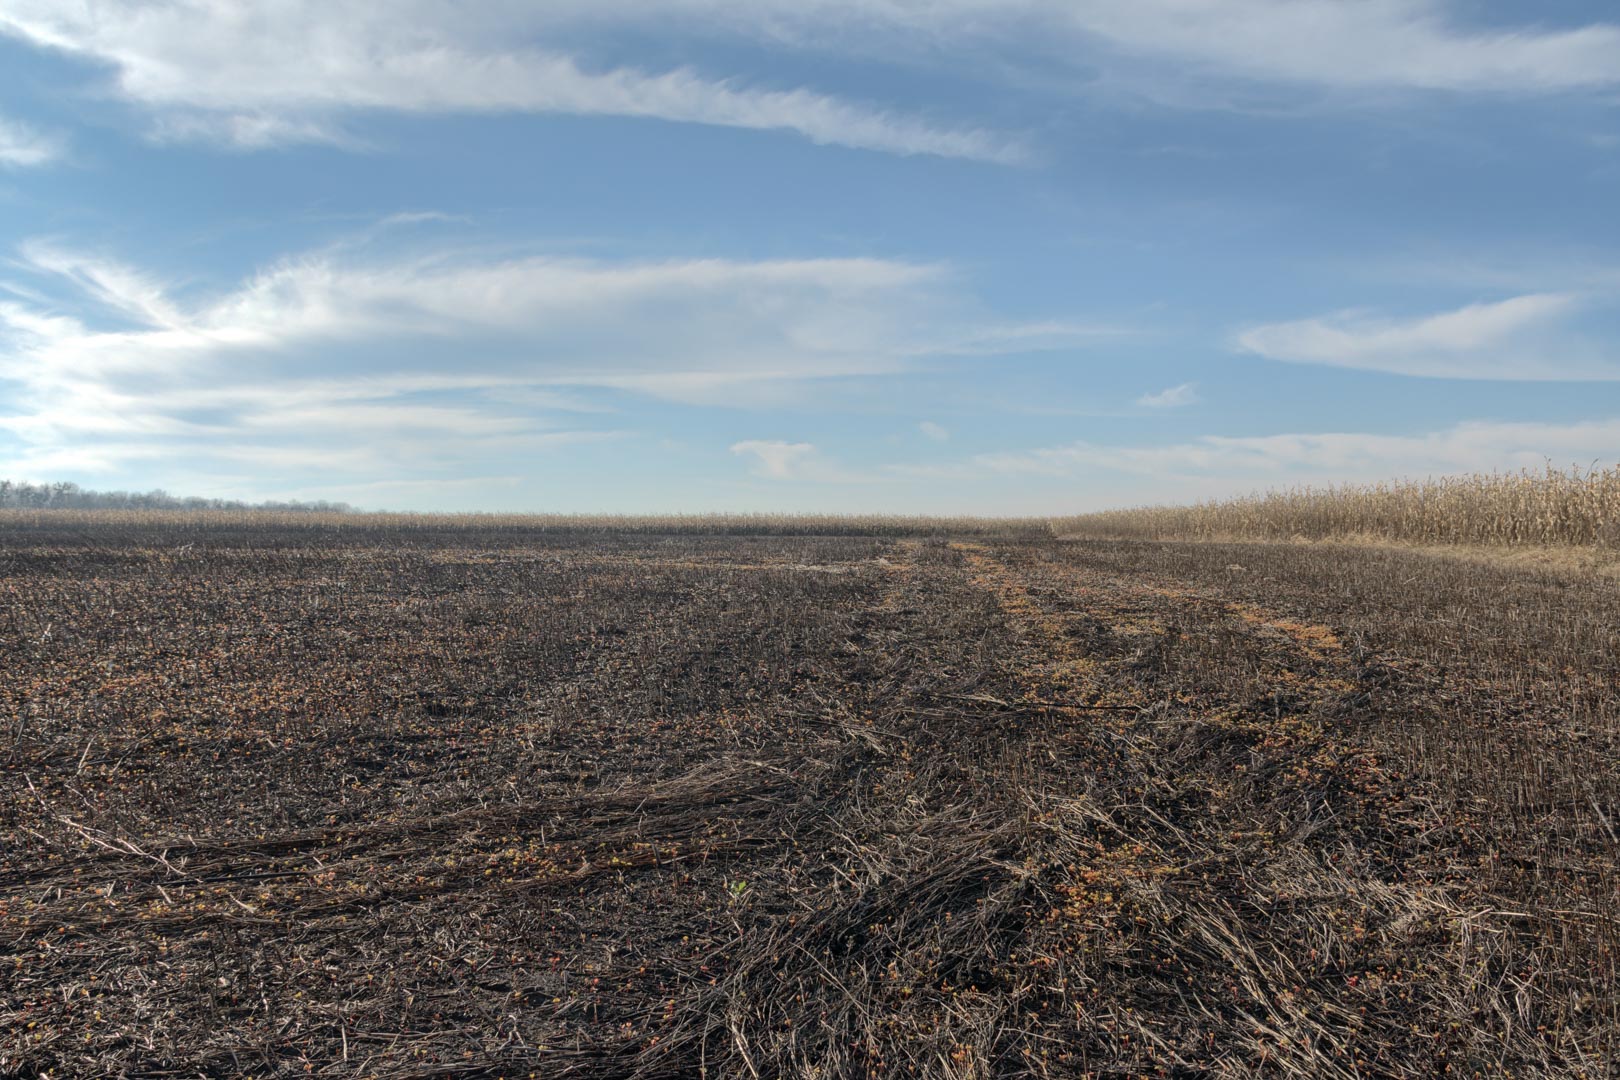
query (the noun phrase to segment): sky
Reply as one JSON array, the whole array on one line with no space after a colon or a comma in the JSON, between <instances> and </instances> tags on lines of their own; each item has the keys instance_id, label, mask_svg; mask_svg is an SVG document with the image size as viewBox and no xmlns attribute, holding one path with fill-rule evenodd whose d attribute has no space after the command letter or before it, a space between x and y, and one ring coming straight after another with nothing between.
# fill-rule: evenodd
<instances>
[{"instance_id":1,"label":"sky","mask_svg":"<svg viewBox=\"0 0 1620 1080\"><path fill-rule=\"evenodd\" d=\"M1208 498L1277 487L1620 460L1620 12L1590 0L894 0L394 0L0 0L0 477L228 498L338 500L376 509L605 512L802 511L1041 514Z\"/></svg>"}]
</instances>

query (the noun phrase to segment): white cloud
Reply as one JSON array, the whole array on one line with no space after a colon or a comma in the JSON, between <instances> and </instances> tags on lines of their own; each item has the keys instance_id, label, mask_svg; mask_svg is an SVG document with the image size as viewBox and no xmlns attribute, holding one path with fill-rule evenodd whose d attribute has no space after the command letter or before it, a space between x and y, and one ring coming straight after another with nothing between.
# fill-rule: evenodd
<instances>
[{"instance_id":1,"label":"white cloud","mask_svg":"<svg viewBox=\"0 0 1620 1080\"><path fill-rule=\"evenodd\" d=\"M323 144L350 150L367 149L365 141L346 130L336 121L328 117L281 113L266 110L219 112L186 111L161 112L156 116L150 133L154 141L162 143L215 142L243 151L255 151L296 144Z\"/></svg>"},{"instance_id":2,"label":"white cloud","mask_svg":"<svg viewBox=\"0 0 1620 1080\"><path fill-rule=\"evenodd\" d=\"M63 150L62 140L57 137L43 134L22 123L0 116L0 168L17 168L36 167L52 163L61 157Z\"/></svg>"},{"instance_id":3,"label":"white cloud","mask_svg":"<svg viewBox=\"0 0 1620 1080\"><path fill-rule=\"evenodd\" d=\"M732 454L753 458L754 462L753 472L760 476L773 479L789 479L801 477L815 457L816 449L814 444L764 440L746 440L734 444L729 448Z\"/></svg>"},{"instance_id":4,"label":"white cloud","mask_svg":"<svg viewBox=\"0 0 1620 1080\"><path fill-rule=\"evenodd\" d=\"M1620 361L1560 326L1579 307L1575 297L1563 294L1530 294L1495 303L1480 303L1443 313L1405 320L1383 318L1360 312L1344 312L1332 316L1258 326L1240 333L1238 346L1265 358L1298 363L1320 364L1416 376L1511 380L1620 380Z\"/></svg>"},{"instance_id":5,"label":"white cloud","mask_svg":"<svg viewBox=\"0 0 1620 1080\"><path fill-rule=\"evenodd\" d=\"M1464 9L1458 4L1429 0L1119 0L1113 3L1072 5L1072 26L1104 37L1121 48L1180 58L1244 76L1330 86L1526 92L1605 87L1620 84L1620 27L1599 23L1569 30L1551 30L1527 24L1501 29L1472 29L1463 24Z\"/></svg>"},{"instance_id":6,"label":"white cloud","mask_svg":"<svg viewBox=\"0 0 1620 1080\"><path fill-rule=\"evenodd\" d=\"M268 455L288 468L315 468L292 449L354 471L350 483L385 481L410 468L488 468L488 461L554 448L612 420L605 392L635 392L681 402L742 406L779 403L804 381L903 372L934 348L949 351L954 337L981 340L988 332L949 271L939 266L873 259L605 261L538 256L515 258L448 252L380 261L343 245L274 264L221 293L184 290L108 258L36 243L24 245L11 268L32 277L0 302L0 429L23 447L0 470L34 476L47 464L77 461L83 470L112 468L122 461Z\"/></svg>"},{"instance_id":7,"label":"white cloud","mask_svg":"<svg viewBox=\"0 0 1620 1080\"><path fill-rule=\"evenodd\" d=\"M933 0L925 3L884 0L660 0L560 0L549 9L552 20L602 24L657 21L676 30L694 26L766 41L878 56L899 54L958 62L965 50L987 50L1028 60L1040 55L1095 76L1098 63L1173 61L1182 76L1204 74L1335 88L1382 88L1517 93L1610 88L1620 84L1620 27L1605 21L1559 29L1534 20L1495 26L1470 25L1471 7L1458 0Z\"/></svg>"},{"instance_id":8,"label":"white cloud","mask_svg":"<svg viewBox=\"0 0 1620 1080\"><path fill-rule=\"evenodd\" d=\"M407 211L390 214L377 223L378 229L427 224L469 224L473 219L468 216L447 213L440 211L426 210L424 211Z\"/></svg>"},{"instance_id":9,"label":"white cloud","mask_svg":"<svg viewBox=\"0 0 1620 1080\"><path fill-rule=\"evenodd\" d=\"M437 351L413 361L412 345L452 340L477 342L476 362L493 372L517 370L562 381L591 381L641 372L665 377L684 372L804 375L859 373L892 367L917 347L908 327L915 317L942 309L945 272L934 266L870 259L739 261L721 259L607 262L539 257L496 260L434 256L385 262L348 261L330 253L286 260L261 272L220 297L189 305L178 304L161 284L112 260L27 244L22 255L31 269L65 279L126 324L118 329L94 330L79 320L0 303L0 319L33 344L20 358L0 359L0 374L21 365L37 377L193 370L229 354L285 353L310 343L373 348L350 358L345 370L361 376L380 364L393 371L436 366Z\"/></svg>"},{"instance_id":10,"label":"white cloud","mask_svg":"<svg viewBox=\"0 0 1620 1080\"><path fill-rule=\"evenodd\" d=\"M858 488L895 479L880 470L851 468L824 453L813 443L777 440L744 440L731 445L730 452L751 462L750 471L755 477L776 481L790 481L801 484L832 485L838 488Z\"/></svg>"},{"instance_id":11,"label":"white cloud","mask_svg":"<svg viewBox=\"0 0 1620 1080\"><path fill-rule=\"evenodd\" d=\"M612 32L627 28L678 42L707 37L743 38L768 49L803 48L877 61L935 64L957 71L1055 71L1079 88L1114 82L1197 83L1200 92L1160 95L1162 100L1209 100L1203 86L1216 79L1344 91L1425 90L1514 94L1610 90L1620 85L1620 25L1609 21L1560 28L1534 22L1488 26L1472 24L1461 0L933 0L750 0L560 0L545 5L408 0L382 5L356 0L0 0L0 33L92 60L110 70L112 92L151 111L157 137L215 140L250 149L303 141L364 145L349 122L371 110L423 113L511 112L640 117L797 134L811 141L890 152L1018 163L1032 156L1020 139L973 124L931 119L807 89L771 87L688 68L654 70L598 59L623 46ZM55 151L33 139L15 142L14 155L31 164Z\"/></svg>"},{"instance_id":12,"label":"white cloud","mask_svg":"<svg viewBox=\"0 0 1620 1080\"><path fill-rule=\"evenodd\" d=\"M0 31L39 45L91 58L112 68L116 93L157 112L160 136L217 138L248 148L291 142L346 142L343 118L360 111L553 113L649 118L761 130L789 130L813 141L904 154L926 154L1014 164L1026 156L1016 140L979 129L946 126L804 89L767 89L709 77L689 69L651 72L625 67L591 68L546 42L562 20L539 6L499 4L470 7L445 0L412 0L383 6L357 0L189 0L160 4L115 0L92 5L54 0L0 0Z\"/></svg>"},{"instance_id":13,"label":"white cloud","mask_svg":"<svg viewBox=\"0 0 1620 1080\"><path fill-rule=\"evenodd\" d=\"M918 423L917 427L924 436L936 442L946 442L950 437L949 430L936 422L924 420Z\"/></svg>"},{"instance_id":14,"label":"white cloud","mask_svg":"<svg viewBox=\"0 0 1620 1080\"><path fill-rule=\"evenodd\" d=\"M1177 385L1156 393L1146 394L1137 399L1137 404L1151 408L1175 408L1189 405L1199 401L1195 383L1190 382Z\"/></svg>"}]
</instances>

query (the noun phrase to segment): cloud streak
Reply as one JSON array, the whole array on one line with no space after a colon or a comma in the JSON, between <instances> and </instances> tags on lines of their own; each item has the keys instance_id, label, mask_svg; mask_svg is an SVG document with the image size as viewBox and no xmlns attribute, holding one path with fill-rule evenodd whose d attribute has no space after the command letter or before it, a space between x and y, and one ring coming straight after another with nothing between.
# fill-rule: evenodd
<instances>
[{"instance_id":1,"label":"cloud streak","mask_svg":"<svg viewBox=\"0 0 1620 1080\"><path fill-rule=\"evenodd\" d=\"M63 144L60 138L41 133L24 124L0 115L0 168L33 168L53 163L63 155Z\"/></svg>"},{"instance_id":2,"label":"cloud streak","mask_svg":"<svg viewBox=\"0 0 1620 1080\"><path fill-rule=\"evenodd\" d=\"M1256 326L1239 333L1237 343L1242 350L1268 359L1425 377L1536 381L1620 379L1620 364L1610 353L1578 336L1565 325L1579 309L1578 299L1568 294L1529 294L1494 303L1481 303L1418 318L1394 319L1356 311L1315 318Z\"/></svg>"},{"instance_id":3,"label":"cloud streak","mask_svg":"<svg viewBox=\"0 0 1620 1080\"><path fill-rule=\"evenodd\" d=\"M770 479L802 479L815 461L817 451L813 444L802 442L794 443L778 440L744 440L730 446L730 453L752 460L755 475Z\"/></svg>"},{"instance_id":4,"label":"cloud streak","mask_svg":"<svg viewBox=\"0 0 1620 1080\"><path fill-rule=\"evenodd\" d=\"M417 113L547 113L644 118L797 134L814 142L902 154L936 155L1014 165L1028 153L1015 139L976 128L947 126L805 89L764 89L682 68L654 73L627 66L592 68L546 41L556 19L527 6L491 5L475 10L440 0L416 0L383 9L371 4L333 0L252 4L234 0L191 0L159 4L111 1L93 6L31 0L0 0L0 31L42 47L88 58L111 68L115 93L156 113L160 136L217 138L247 149L297 142L347 142L354 138L343 128L346 117L377 110Z\"/></svg>"},{"instance_id":5,"label":"cloud streak","mask_svg":"<svg viewBox=\"0 0 1620 1080\"><path fill-rule=\"evenodd\" d=\"M1060 0L935 0L926 4L886 0L757 0L745 5L715 0L566 0L552 8L551 18L585 23L662 21L665 26L697 26L765 41L840 51L894 52L956 58L972 49L1050 58L1079 72L1099 62L1175 62L1183 73L1343 89L1383 89L1520 94L1607 89L1620 84L1620 25L1596 21L1563 29L1532 22L1487 28L1468 24L1469 9L1455 0Z\"/></svg>"},{"instance_id":6,"label":"cloud streak","mask_svg":"<svg viewBox=\"0 0 1620 1080\"><path fill-rule=\"evenodd\" d=\"M1620 84L1620 27L1600 22L1567 30L1549 30L1532 25L1490 30L1466 27L1461 6L1432 0L1123 0L1117 3L1069 5L1068 21L1078 31L1099 35L1121 49L1182 59L1240 76L1343 88L1383 88L1510 93L1529 93L1604 88Z\"/></svg>"},{"instance_id":7,"label":"cloud streak","mask_svg":"<svg viewBox=\"0 0 1620 1080\"><path fill-rule=\"evenodd\" d=\"M949 353L954 339L980 340L996 331L962 315L976 306L945 266L877 259L607 261L536 256L505 258L449 250L377 261L342 246L281 260L222 292L199 296L106 257L33 242L11 264L30 281L0 305L0 432L20 444L11 470L32 476L74 462L80 470L116 468L120 462L262 454L292 470L313 467L292 452L319 453L371 484L407 468L517 457L597 435L615 418L604 395L634 393L680 402L746 406L771 389L817 379L908 371L933 349ZM781 459L761 442L753 455L769 475Z\"/></svg>"},{"instance_id":8,"label":"cloud streak","mask_svg":"<svg viewBox=\"0 0 1620 1080\"><path fill-rule=\"evenodd\" d=\"M1168 409L1184 407L1198 401L1196 384L1190 382L1177 385L1156 393L1146 394L1137 399L1137 404L1144 407L1156 409Z\"/></svg>"},{"instance_id":9,"label":"cloud streak","mask_svg":"<svg viewBox=\"0 0 1620 1080\"><path fill-rule=\"evenodd\" d=\"M1077 90L1111 79L1314 87L1335 92L1431 91L1519 96L1608 91L1620 85L1620 24L1596 21L1563 29L1530 23L1489 28L1470 25L1461 4L1447 0L1059 0L759 0L743 5L717 0L566 0L541 6L500 3L469 7L444 0L402 0L385 8L353 0L108 0L93 5L46 0L0 0L0 33L93 62L110 72L110 92L149 111L157 138L213 140L249 150L310 141L363 147L352 123L368 113L535 113L642 118L795 134L813 142L892 153L1024 164L1035 154L1019 136L956 120L938 120L801 87L774 87L687 67L653 70L601 59L615 30L653 28L673 42L739 37L769 54L787 47L879 61L1004 71L1040 65ZM53 155L50 145L0 127L0 163L37 164Z\"/></svg>"}]
</instances>

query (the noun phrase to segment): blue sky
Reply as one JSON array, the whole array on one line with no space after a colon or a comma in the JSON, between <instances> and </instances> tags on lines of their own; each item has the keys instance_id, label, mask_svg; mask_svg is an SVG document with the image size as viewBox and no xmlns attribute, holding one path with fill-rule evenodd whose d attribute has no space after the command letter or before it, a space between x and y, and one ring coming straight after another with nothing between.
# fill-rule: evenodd
<instances>
[{"instance_id":1,"label":"blue sky","mask_svg":"<svg viewBox=\"0 0 1620 1080\"><path fill-rule=\"evenodd\" d=\"M807 510L1042 513L1206 497L1276 486L1620 459L1620 17L1605 3L1430 0L561 0L539 3L0 0L0 476L228 497L338 499L373 508L601 511Z\"/></svg>"}]
</instances>

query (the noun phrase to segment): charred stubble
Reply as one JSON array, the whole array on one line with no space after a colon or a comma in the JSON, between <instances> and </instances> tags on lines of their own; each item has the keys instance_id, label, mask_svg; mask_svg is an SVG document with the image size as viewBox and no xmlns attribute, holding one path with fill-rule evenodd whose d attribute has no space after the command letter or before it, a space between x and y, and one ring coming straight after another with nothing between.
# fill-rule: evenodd
<instances>
[{"instance_id":1,"label":"charred stubble","mask_svg":"<svg viewBox=\"0 0 1620 1080\"><path fill-rule=\"evenodd\" d=\"M1616 589L1597 579L1503 570L1386 551L1033 540L567 534L239 531L175 545L156 527L130 525L0 540L5 853L0 856L0 1070L21 1075L738 1076L1608 1076L1620 1048L1616 977Z\"/></svg>"}]
</instances>

